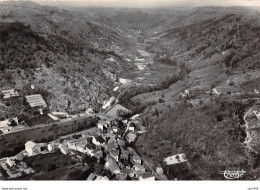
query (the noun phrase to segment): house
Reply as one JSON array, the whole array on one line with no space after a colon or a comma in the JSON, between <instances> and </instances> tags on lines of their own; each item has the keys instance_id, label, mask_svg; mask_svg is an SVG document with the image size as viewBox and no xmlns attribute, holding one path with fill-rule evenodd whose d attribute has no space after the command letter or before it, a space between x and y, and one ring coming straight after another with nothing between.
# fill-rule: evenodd
<instances>
[{"instance_id":1,"label":"house","mask_svg":"<svg viewBox=\"0 0 260 190\"><path fill-rule=\"evenodd\" d=\"M115 62L115 59L112 57L108 58L106 60L111 62Z\"/></svg>"},{"instance_id":2,"label":"house","mask_svg":"<svg viewBox=\"0 0 260 190\"><path fill-rule=\"evenodd\" d=\"M68 141L67 144L68 148L73 150L77 150L77 142L73 141Z\"/></svg>"},{"instance_id":3,"label":"house","mask_svg":"<svg viewBox=\"0 0 260 190\"><path fill-rule=\"evenodd\" d=\"M15 158L13 157L9 157L6 159L6 163L11 167L15 165Z\"/></svg>"},{"instance_id":4,"label":"house","mask_svg":"<svg viewBox=\"0 0 260 190\"><path fill-rule=\"evenodd\" d=\"M129 158L129 152L123 149L121 150L120 159L127 161Z\"/></svg>"},{"instance_id":5,"label":"house","mask_svg":"<svg viewBox=\"0 0 260 190\"><path fill-rule=\"evenodd\" d=\"M102 158L103 158L103 152L99 150L94 150L93 153L94 155L93 156L99 160Z\"/></svg>"},{"instance_id":6,"label":"house","mask_svg":"<svg viewBox=\"0 0 260 190\"><path fill-rule=\"evenodd\" d=\"M105 176L97 176L95 180L93 181L109 181L109 178Z\"/></svg>"},{"instance_id":7,"label":"house","mask_svg":"<svg viewBox=\"0 0 260 190\"><path fill-rule=\"evenodd\" d=\"M102 107L102 109L106 109L114 102L115 98L113 95L111 98L110 96L110 98Z\"/></svg>"},{"instance_id":8,"label":"house","mask_svg":"<svg viewBox=\"0 0 260 190\"><path fill-rule=\"evenodd\" d=\"M97 176L93 173L92 173L88 176L87 180L90 181L94 181L92 180L96 179Z\"/></svg>"},{"instance_id":9,"label":"house","mask_svg":"<svg viewBox=\"0 0 260 190\"><path fill-rule=\"evenodd\" d=\"M119 147L115 144L117 143L109 143L105 145L106 147L106 149L110 150L108 151L115 150Z\"/></svg>"},{"instance_id":10,"label":"house","mask_svg":"<svg viewBox=\"0 0 260 190\"><path fill-rule=\"evenodd\" d=\"M115 143L115 139L109 139L107 142L108 144L112 144Z\"/></svg>"},{"instance_id":11,"label":"house","mask_svg":"<svg viewBox=\"0 0 260 190\"><path fill-rule=\"evenodd\" d=\"M66 155L70 152L69 148L65 145L63 144L61 144L58 146L61 152Z\"/></svg>"},{"instance_id":12,"label":"house","mask_svg":"<svg viewBox=\"0 0 260 190\"><path fill-rule=\"evenodd\" d=\"M94 144L90 144L90 143L86 145L85 150L88 155L93 156L94 156L94 155L93 151L97 148L96 147Z\"/></svg>"},{"instance_id":13,"label":"house","mask_svg":"<svg viewBox=\"0 0 260 190\"><path fill-rule=\"evenodd\" d=\"M86 153L86 149L84 148L86 148L86 144L82 142L78 143L76 145L76 150L82 153Z\"/></svg>"},{"instance_id":14,"label":"house","mask_svg":"<svg viewBox=\"0 0 260 190\"><path fill-rule=\"evenodd\" d=\"M15 126L15 125L19 124L18 119L16 116L15 118L3 120L4 121L0 121L0 128L7 128L11 126Z\"/></svg>"},{"instance_id":15,"label":"house","mask_svg":"<svg viewBox=\"0 0 260 190\"><path fill-rule=\"evenodd\" d=\"M162 167L157 167L156 169L156 173L159 175L163 175L164 174L163 169Z\"/></svg>"},{"instance_id":16,"label":"house","mask_svg":"<svg viewBox=\"0 0 260 190\"><path fill-rule=\"evenodd\" d=\"M135 164L142 164L142 161L140 157L138 156L132 156L131 161Z\"/></svg>"},{"instance_id":17,"label":"house","mask_svg":"<svg viewBox=\"0 0 260 190\"><path fill-rule=\"evenodd\" d=\"M135 174L133 169L124 168L122 171L122 173L126 174L127 175L132 178L135 177Z\"/></svg>"},{"instance_id":18,"label":"house","mask_svg":"<svg viewBox=\"0 0 260 190\"><path fill-rule=\"evenodd\" d=\"M59 144L55 143L52 142L48 144L47 148L49 152L53 152L57 150L58 149L58 145Z\"/></svg>"},{"instance_id":19,"label":"house","mask_svg":"<svg viewBox=\"0 0 260 190\"><path fill-rule=\"evenodd\" d=\"M144 58L138 59L140 58L137 58L133 60L136 62L144 63L145 61L145 59Z\"/></svg>"},{"instance_id":20,"label":"house","mask_svg":"<svg viewBox=\"0 0 260 190\"><path fill-rule=\"evenodd\" d=\"M148 172L146 172L138 178L140 179L138 180L143 181L155 181L155 177L152 173Z\"/></svg>"},{"instance_id":21,"label":"house","mask_svg":"<svg viewBox=\"0 0 260 190\"><path fill-rule=\"evenodd\" d=\"M120 78L119 77L119 82L122 82L120 83L125 84L126 83L128 79Z\"/></svg>"},{"instance_id":22,"label":"house","mask_svg":"<svg viewBox=\"0 0 260 190\"><path fill-rule=\"evenodd\" d=\"M106 128L105 124L103 123L98 123L97 126L98 129L102 131L105 129L103 128Z\"/></svg>"},{"instance_id":23,"label":"house","mask_svg":"<svg viewBox=\"0 0 260 190\"><path fill-rule=\"evenodd\" d=\"M33 156L39 154L41 151L41 147L35 143L31 141L27 141L29 142L26 142L25 147L25 149L27 153L29 156Z\"/></svg>"},{"instance_id":24,"label":"house","mask_svg":"<svg viewBox=\"0 0 260 190\"><path fill-rule=\"evenodd\" d=\"M98 137L93 137L92 142L94 144L97 146L100 146L105 144L105 141L102 136L96 136Z\"/></svg>"},{"instance_id":25,"label":"house","mask_svg":"<svg viewBox=\"0 0 260 190\"><path fill-rule=\"evenodd\" d=\"M55 116L57 116L61 118L69 118L69 114L65 112L52 112L51 114Z\"/></svg>"},{"instance_id":26,"label":"house","mask_svg":"<svg viewBox=\"0 0 260 190\"><path fill-rule=\"evenodd\" d=\"M132 125L131 128L130 126L128 130L131 132L134 132L135 130L135 129Z\"/></svg>"},{"instance_id":27,"label":"house","mask_svg":"<svg viewBox=\"0 0 260 190\"><path fill-rule=\"evenodd\" d=\"M121 172L119 167L115 159L110 155L107 156L107 161L105 165L105 168L110 170L113 174L120 174Z\"/></svg>"},{"instance_id":28,"label":"house","mask_svg":"<svg viewBox=\"0 0 260 190\"><path fill-rule=\"evenodd\" d=\"M117 133L119 131L117 127L115 126L113 126L112 129L114 133Z\"/></svg>"},{"instance_id":29,"label":"house","mask_svg":"<svg viewBox=\"0 0 260 190\"><path fill-rule=\"evenodd\" d=\"M113 91L115 92L120 88L118 86L114 88Z\"/></svg>"},{"instance_id":30,"label":"house","mask_svg":"<svg viewBox=\"0 0 260 190\"><path fill-rule=\"evenodd\" d=\"M125 124L129 123L128 122L128 120L123 120L122 122Z\"/></svg>"},{"instance_id":31,"label":"house","mask_svg":"<svg viewBox=\"0 0 260 190\"><path fill-rule=\"evenodd\" d=\"M7 119L3 121L0 121L0 128L5 128L9 127L10 121L11 120Z\"/></svg>"},{"instance_id":32,"label":"house","mask_svg":"<svg viewBox=\"0 0 260 190\"><path fill-rule=\"evenodd\" d=\"M135 141L136 137L136 135L132 133L128 133L126 137L126 140L130 143Z\"/></svg>"},{"instance_id":33,"label":"house","mask_svg":"<svg viewBox=\"0 0 260 190\"><path fill-rule=\"evenodd\" d=\"M133 169L136 171L140 171L145 172L145 168L140 164L134 164Z\"/></svg>"},{"instance_id":34,"label":"house","mask_svg":"<svg viewBox=\"0 0 260 190\"><path fill-rule=\"evenodd\" d=\"M126 146L125 145L125 141L120 139L118 139L117 142L118 145L122 147Z\"/></svg>"},{"instance_id":35,"label":"house","mask_svg":"<svg viewBox=\"0 0 260 190\"><path fill-rule=\"evenodd\" d=\"M107 133L106 136L107 139L113 139L115 142L116 136L114 133Z\"/></svg>"},{"instance_id":36,"label":"house","mask_svg":"<svg viewBox=\"0 0 260 190\"><path fill-rule=\"evenodd\" d=\"M184 98L184 97L188 97L190 93L190 90L187 89L185 90L184 91L180 93L180 96Z\"/></svg>"},{"instance_id":37,"label":"house","mask_svg":"<svg viewBox=\"0 0 260 190\"><path fill-rule=\"evenodd\" d=\"M87 116L88 115L90 115L94 114L94 112L92 108L88 108L86 111Z\"/></svg>"},{"instance_id":38,"label":"house","mask_svg":"<svg viewBox=\"0 0 260 190\"><path fill-rule=\"evenodd\" d=\"M186 162L187 162L187 161L186 157L184 153L180 153L182 154L177 154L166 158L163 160L163 164L167 166L168 166L181 163Z\"/></svg>"},{"instance_id":39,"label":"house","mask_svg":"<svg viewBox=\"0 0 260 190\"><path fill-rule=\"evenodd\" d=\"M9 133L11 131L15 130L14 127L15 127L19 124L17 116L16 118L9 119L3 120L5 121L0 121L0 129L2 132L2 133L6 134L4 133Z\"/></svg>"},{"instance_id":40,"label":"house","mask_svg":"<svg viewBox=\"0 0 260 190\"><path fill-rule=\"evenodd\" d=\"M117 175L116 174L116 179L120 181L125 180L126 180L127 176L127 174L122 173Z\"/></svg>"}]
</instances>

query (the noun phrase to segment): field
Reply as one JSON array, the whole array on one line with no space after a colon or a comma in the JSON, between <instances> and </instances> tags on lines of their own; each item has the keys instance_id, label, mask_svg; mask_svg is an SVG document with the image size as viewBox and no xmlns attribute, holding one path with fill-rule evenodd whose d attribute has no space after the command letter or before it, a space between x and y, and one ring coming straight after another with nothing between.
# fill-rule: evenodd
<instances>
[{"instance_id":1,"label":"field","mask_svg":"<svg viewBox=\"0 0 260 190\"><path fill-rule=\"evenodd\" d=\"M118 110L122 110L126 112L130 112L130 110L124 107L119 104L118 104L116 105L112 108L112 109L108 111L106 115L113 117L117 117L117 112Z\"/></svg>"},{"instance_id":2,"label":"field","mask_svg":"<svg viewBox=\"0 0 260 190\"><path fill-rule=\"evenodd\" d=\"M179 73L178 67L168 65L164 64L157 64L155 63L154 65L147 67L146 72L145 70L144 77L145 77L143 81L142 82L143 85L156 84L161 82L167 79L167 78Z\"/></svg>"},{"instance_id":3,"label":"field","mask_svg":"<svg viewBox=\"0 0 260 190\"><path fill-rule=\"evenodd\" d=\"M96 126L96 119L92 118L80 118L79 120L69 121L65 123L58 123L46 125L46 127L36 128L31 129L19 132L13 133L8 134L0 136L0 158L4 157L13 156L20 152L20 151L24 150L24 145L27 141L44 142L48 142L58 138L58 137L73 133L87 129Z\"/></svg>"},{"instance_id":4,"label":"field","mask_svg":"<svg viewBox=\"0 0 260 190\"><path fill-rule=\"evenodd\" d=\"M141 81L142 85L146 86L150 86L157 85L171 77L175 74L178 75L179 71L178 67L164 64L156 64L148 67L145 72L143 76L143 80ZM159 99L165 99L165 101L170 100L168 101L172 101L172 97L179 93L180 92L185 89L185 80L179 80L179 81L169 86L169 88L162 90L139 94L131 98L132 101L135 102L142 104L155 101L159 101Z\"/></svg>"},{"instance_id":5,"label":"field","mask_svg":"<svg viewBox=\"0 0 260 190\"><path fill-rule=\"evenodd\" d=\"M54 122L54 120L47 115L40 115L42 116L38 116L30 119L31 120L26 121L26 123L30 126L32 126L44 124L48 124Z\"/></svg>"},{"instance_id":6,"label":"field","mask_svg":"<svg viewBox=\"0 0 260 190\"><path fill-rule=\"evenodd\" d=\"M128 79L132 80L136 77L137 77L140 72L138 69L138 71L133 70L131 71L124 71L120 72L119 77L120 78Z\"/></svg>"},{"instance_id":7,"label":"field","mask_svg":"<svg viewBox=\"0 0 260 190\"><path fill-rule=\"evenodd\" d=\"M185 81L179 81L173 84L168 88L164 90L159 91L155 91L147 93L140 94L135 96L132 98L130 99L134 102L137 102L141 104L145 104L146 103L155 101L159 101L159 99L163 99L165 101L170 103L171 102L176 99L175 96L179 94L179 93L185 89Z\"/></svg>"}]
</instances>

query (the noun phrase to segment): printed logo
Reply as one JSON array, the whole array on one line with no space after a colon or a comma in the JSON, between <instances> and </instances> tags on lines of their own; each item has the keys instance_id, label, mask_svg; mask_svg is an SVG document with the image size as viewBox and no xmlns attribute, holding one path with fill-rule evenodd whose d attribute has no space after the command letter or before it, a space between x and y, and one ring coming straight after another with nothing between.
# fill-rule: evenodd
<instances>
[{"instance_id":1,"label":"printed logo","mask_svg":"<svg viewBox=\"0 0 260 190\"><path fill-rule=\"evenodd\" d=\"M225 175L223 176L227 179L238 179L243 177L244 173L245 173L247 172L243 170L241 171L234 171L224 170L226 171L222 171L218 172L223 175Z\"/></svg>"}]
</instances>

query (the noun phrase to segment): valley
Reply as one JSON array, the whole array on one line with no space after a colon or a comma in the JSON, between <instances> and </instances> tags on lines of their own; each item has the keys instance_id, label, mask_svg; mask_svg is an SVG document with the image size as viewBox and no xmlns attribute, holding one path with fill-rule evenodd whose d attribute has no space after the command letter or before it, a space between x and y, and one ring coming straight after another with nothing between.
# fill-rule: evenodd
<instances>
[{"instance_id":1,"label":"valley","mask_svg":"<svg viewBox=\"0 0 260 190\"><path fill-rule=\"evenodd\" d=\"M154 9L128 9L78 8L63 9L40 5L30 2L0 2L0 73L1 77L0 88L1 93L9 90L11 94L8 98L2 93L0 104L0 125L2 133L0 137L2 163L6 162L5 157L12 157L22 152L27 141L32 141L45 149L51 144L55 150L32 156L25 156L25 163L36 170L36 174L24 175L26 179L40 179L50 173L53 179L68 179L77 171L82 174L77 178L86 180L93 174L95 179L102 177L114 180L127 179L139 180L144 178L144 173L149 173L151 178L159 180L222 180L226 179L218 172L226 170L246 170L243 180L255 180L259 178L260 157L259 152L259 113L260 88L259 47L260 15L258 10L245 7L213 7ZM47 168L46 162L41 166L38 159L46 160L45 154L56 162L61 168ZM85 148L89 144L97 147L93 152L103 152L100 157ZM121 157L125 150L131 159L139 157L141 161L130 161ZM63 167L70 168L72 172L55 176ZM28 97L32 95L40 95L42 99L29 102ZM74 142L84 145L85 149L75 148L70 144ZM176 157L178 163L169 164L166 159ZM100 143L95 141L97 136L101 136L105 141ZM106 168L110 165L118 165L119 169ZM46 105L31 106L43 101ZM64 158L64 162L57 162L58 157ZM131 172L122 171L127 167ZM60 152L67 152L65 157ZM13 179L24 179L22 176Z\"/></svg>"}]
</instances>

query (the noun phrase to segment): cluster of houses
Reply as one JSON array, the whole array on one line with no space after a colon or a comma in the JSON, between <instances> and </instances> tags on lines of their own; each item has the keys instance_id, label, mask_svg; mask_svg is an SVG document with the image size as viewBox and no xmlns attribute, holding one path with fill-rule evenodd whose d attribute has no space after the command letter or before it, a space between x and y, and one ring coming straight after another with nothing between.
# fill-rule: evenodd
<instances>
[{"instance_id":1,"label":"cluster of houses","mask_svg":"<svg viewBox=\"0 0 260 190\"><path fill-rule=\"evenodd\" d=\"M43 115L43 109L47 108L47 105L45 101L40 94L35 94L26 96L25 95L25 99L31 109L30 111L32 112L36 110L42 115ZM26 128L26 126L22 124L26 124L24 123L19 123L17 117L13 118L11 118L1 121L0 122L0 129L1 133L7 133L21 130L24 128ZM8 100L17 97L21 96L20 95L17 90L13 89L8 89L10 90L2 90L0 93L3 100ZM34 88L33 84L31 88Z\"/></svg>"},{"instance_id":2,"label":"cluster of houses","mask_svg":"<svg viewBox=\"0 0 260 190\"><path fill-rule=\"evenodd\" d=\"M111 119L111 120L99 122L97 126L98 132L94 135L85 135L87 134L72 136L61 141L54 141L47 143L36 143L29 140L25 145L25 150L13 157L6 158L4 165L6 165L10 168L22 168L29 172L25 174L33 173L32 169L25 166L22 160L25 156L29 157L41 154L53 153L59 151L66 155L85 155L92 158L95 158L96 162L103 163L103 169L110 172L113 176L113 179L122 180L155 180L155 176L150 172L145 169L143 161L140 156L136 153L132 147L132 143L136 140L138 129L140 131L133 122ZM100 173L92 173L86 180L110 180L111 178L105 175L101 177ZM134 118L138 117L137 114ZM20 177L22 174L19 174Z\"/></svg>"},{"instance_id":3,"label":"cluster of houses","mask_svg":"<svg viewBox=\"0 0 260 190\"><path fill-rule=\"evenodd\" d=\"M109 171L114 177L114 179L121 180L133 179L138 180L155 180L155 176L150 172L146 171L142 160L138 154L134 150L131 146L134 141L135 141L137 136L134 125L129 122L117 120L111 120L99 123L98 123L97 127L99 132L94 136L86 136L84 135L78 138L74 138L67 140L65 140L61 143L52 143L48 144L48 150L51 152L58 150L67 155L74 154L78 152L82 153L96 159L97 162L104 163L104 168L102 169ZM86 180L109 180L109 176L102 176L97 173L92 173Z\"/></svg>"},{"instance_id":4,"label":"cluster of houses","mask_svg":"<svg viewBox=\"0 0 260 190\"><path fill-rule=\"evenodd\" d=\"M115 84L115 86L113 90L115 92L119 92L123 89L127 87L131 84L132 80L123 78L119 78L119 82L115 82L114 86Z\"/></svg>"},{"instance_id":5,"label":"cluster of houses","mask_svg":"<svg viewBox=\"0 0 260 190\"><path fill-rule=\"evenodd\" d=\"M155 176L150 172L146 170L143 164L143 160L141 158L134 150L131 146L134 141L135 141L137 136L135 126L132 122L116 120L108 120L110 121L100 122L97 126L99 131L98 142L94 138L92 142L96 147L100 147L104 157L103 158L105 161L104 169L108 170L114 175L117 180L124 180L128 179L141 180L155 180ZM98 180L108 176L99 176L99 174L92 173L88 178L88 180Z\"/></svg>"},{"instance_id":6,"label":"cluster of houses","mask_svg":"<svg viewBox=\"0 0 260 190\"><path fill-rule=\"evenodd\" d=\"M25 150L14 156L6 158L2 158L0 161L0 165L5 172L8 176L6 177L9 179L11 179L23 176L24 175L32 174L35 172L32 168L28 167L26 163L24 162L23 161L24 157L28 155L26 151Z\"/></svg>"},{"instance_id":7,"label":"cluster of houses","mask_svg":"<svg viewBox=\"0 0 260 190\"><path fill-rule=\"evenodd\" d=\"M113 96L111 97L110 97L108 101L105 101L102 107L103 110L104 108L104 110L108 108L114 103L115 99L115 97Z\"/></svg>"},{"instance_id":8,"label":"cluster of houses","mask_svg":"<svg viewBox=\"0 0 260 190\"><path fill-rule=\"evenodd\" d=\"M15 131L23 129L24 127L23 125L19 125L23 123L19 122L17 117L14 118L6 119L7 120L0 121L0 133L4 134Z\"/></svg>"}]
</instances>

